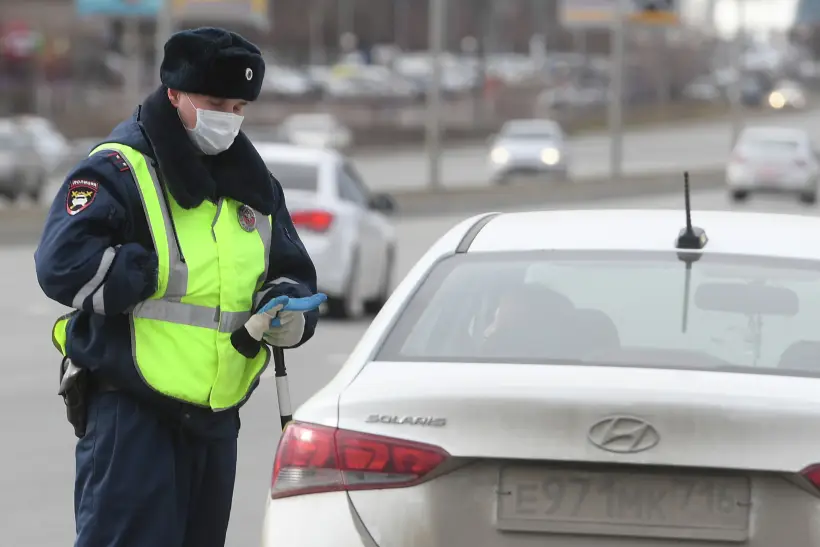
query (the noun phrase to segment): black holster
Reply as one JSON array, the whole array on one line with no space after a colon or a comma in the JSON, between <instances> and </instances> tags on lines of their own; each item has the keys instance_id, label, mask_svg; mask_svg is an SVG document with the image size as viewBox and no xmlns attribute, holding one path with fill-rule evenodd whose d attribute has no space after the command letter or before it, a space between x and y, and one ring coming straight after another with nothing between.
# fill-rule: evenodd
<instances>
[{"instance_id":1,"label":"black holster","mask_svg":"<svg viewBox=\"0 0 820 547\"><path fill-rule=\"evenodd\" d=\"M89 375L87 370L76 366L67 356L62 362L60 368L60 387L58 393L63 398L66 408L68 422L73 426L76 438L81 438L85 435L87 426L89 391Z\"/></svg>"}]
</instances>

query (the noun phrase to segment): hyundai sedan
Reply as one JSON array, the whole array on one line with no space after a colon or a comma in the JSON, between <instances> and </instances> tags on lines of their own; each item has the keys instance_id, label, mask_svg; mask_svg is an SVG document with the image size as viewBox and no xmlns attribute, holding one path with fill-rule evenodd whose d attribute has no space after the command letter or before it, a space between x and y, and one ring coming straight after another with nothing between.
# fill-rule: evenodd
<instances>
[{"instance_id":1,"label":"hyundai sedan","mask_svg":"<svg viewBox=\"0 0 820 547\"><path fill-rule=\"evenodd\" d=\"M334 379L300 408L282 435L275 457L262 543L266 547L616 547L817 546L820 542L820 446L817 435L820 409L820 247L806 243L805 234L820 232L820 218L739 212L694 212L692 222L706 232L678 239L684 224L684 212L604 210L485 214L460 223L435 243L403 280Z\"/></svg>"}]
</instances>

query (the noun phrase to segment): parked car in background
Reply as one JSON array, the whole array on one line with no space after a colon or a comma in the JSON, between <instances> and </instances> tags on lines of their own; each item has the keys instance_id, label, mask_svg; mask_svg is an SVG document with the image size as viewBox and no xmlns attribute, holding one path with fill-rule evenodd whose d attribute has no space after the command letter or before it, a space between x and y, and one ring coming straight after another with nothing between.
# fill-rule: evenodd
<instances>
[{"instance_id":1,"label":"parked car in background","mask_svg":"<svg viewBox=\"0 0 820 547\"><path fill-rule=\"evenodd\" d=\"M762 81L758 78L749 76L743 78L740 83L740 97L742 105L749 107L760 107L763 103L764 99L768 96L766 87Z\"/></svg>"},{"instance_id":2,"label":"parked car in background","mask_svg":"<svg viewBox=\"0 0 820 547\"><path fill-rule=\"evenodd\" d=\"M569 176L569 161L564 132L557 122L547 119L523 119L507 121L502 127L499 133L490 138L489 162L492 180L498 184L505 184L514 176L524 175L545 177L566 180Z\"/></svg>"},{"instance_id":3,"label":"parked car in background","mask_svg":"<svg viewBox=\"0 0 820 547\"><path fill-rule=\"evenodd\" d=\"M288 208L294 224L317 269L319 289L329 296L328 308L331 315L342 318L357 319L368 313L376 313L387 299L392 289L396 252L396 234L388 216L394 209L394 202L389 196L370 192L350 161L338 151L271 143L255 143L256 148L272 173L283 187Z\"/></svg>"},{"instance_id":4,"label":"parked car in background","mask_svg":"<svg viewBox=\"0 0 820 547\"><path fill-rule=\"evenodd\" d=\"M291 115L282 122L279 129L283 138L291 144L316 148L331 148L343 151L349 148L352 143L352 131L345 126L333 115L324 113L304 113Z\"/></svg>"},{"instance_id":5,"label":"parked car in background","mask_svg":"<svg viewBox=\"0 0 820 547\"><path fill-rule=\"evenodd\" d=\"M807 99L805 91L802 85L797 82L791 81L784 81L778 83L769 94L767 101L769 106L776 110L790 109L799 110L804 109L807 105Z\"/></svg>"},{"instance_id":6,"label":"parked car in background","mask_svg":"<svg viewBox=\"0 0 820 547\"><path fill-rule=\"evenodd\" d=\"M817 201L820 167L811 138L805 130L793 128L773 127L749 127L742 132L727 165L726 176L727 185L733 200L740 201L747 199L752 193L774 193L798 196L802 202L811 204Z\"/></svg>"},{"instance_id":7,"label":"parked car in background","mask_svg":"<svg viewBox=\"0 0 820 547\"><path fill-rule=\"evenodd\" d=\"M71 150L71 146L66 138L57 128L51 120L38 116L21 116L14 119L24 131L29 133L47 172L48 175L60 165Z\"/></svg>"},{"instance_id":8,"label":"parked car in background","mask_svg":"<svg viewBox=\"0 0 820 547\"><path fill-rule=\"evenodd\" d=\"M37 149L37 144L33 135L22 129L20 125L12 120L0 120L0 196L14 200L24 195L38 201L47 180L47 169Z\"/></svg>"}]
</instances>

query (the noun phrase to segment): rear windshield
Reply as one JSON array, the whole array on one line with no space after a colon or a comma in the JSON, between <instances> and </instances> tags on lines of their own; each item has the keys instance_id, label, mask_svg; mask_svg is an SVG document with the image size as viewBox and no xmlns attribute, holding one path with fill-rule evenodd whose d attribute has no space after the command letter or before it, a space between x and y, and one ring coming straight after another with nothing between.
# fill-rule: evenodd
<instances>
[{"instance_id":1,"label":"rear windshield","mask_svg":"<svg viewBox=\"0 0 820 547\"><path fill-rule=\"evenodd\" d=\"M290 163L278 162L267 162L268 168L285 190L297 190L315 192L318 187L318 166L311 164Z\"/></svg>"},{"instance_id":2,"label":"rear windshield","mask_svg":"<svg viewBox=\"0 0 820 547\"><path fill-rule=\"evenodd\" d=\"M750 371L820 376L820 262L760 259L756 257L706 255L692 265L688 295L685 288L686 268L675 254L659 253L546 252L542 253L497 253L457 255L438 264L413 297L388 335L376 358L384 361L502 362L528 364L577 364Z\"/></svg>"}]
</instances>

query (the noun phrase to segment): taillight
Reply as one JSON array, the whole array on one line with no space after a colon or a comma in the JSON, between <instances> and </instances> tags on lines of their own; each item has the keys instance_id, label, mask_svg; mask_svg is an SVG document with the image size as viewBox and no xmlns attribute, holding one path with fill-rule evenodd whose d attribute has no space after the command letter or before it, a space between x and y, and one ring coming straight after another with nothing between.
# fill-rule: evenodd
<instances>
[{"instance_id":1,"label":"taillight","mask_svg":"<svg viewBox=\"0 0 820 547\"><path fill-rule=\"evenodd\" d=\"M271 481L271 498L276 499L299 495L336 491L378 489L404 487L416 484L446 460L449 456L447 452L435 446L305 423L291 422L282 434L276 454Z\"/></svg>"},{"instance_id":2,"label":"taillight","mask_svg":"<svg viewBox=\"0 0 820 547\"><path fill-rule=\"evenodd\" d=\"M333 215L325 211L299 211L291 213L291 218L294 226L316 232L324 232L329 229L333 221Z\"/></svg>"},{"instance_id":3,"label":"taillight","mask_svg":"<svg viewBox=\"0 0 820 547\"><path fill-rule=\"evenodd\" d=\"M820 489L820 464L815 464L806 468L800 472L800 475L810 482L816 488Z\"/></svg>"}]
</instances>

